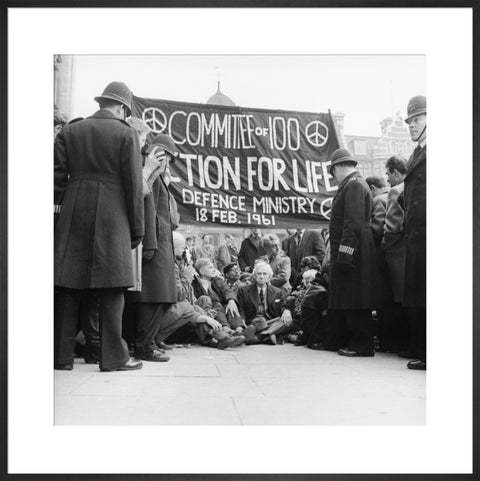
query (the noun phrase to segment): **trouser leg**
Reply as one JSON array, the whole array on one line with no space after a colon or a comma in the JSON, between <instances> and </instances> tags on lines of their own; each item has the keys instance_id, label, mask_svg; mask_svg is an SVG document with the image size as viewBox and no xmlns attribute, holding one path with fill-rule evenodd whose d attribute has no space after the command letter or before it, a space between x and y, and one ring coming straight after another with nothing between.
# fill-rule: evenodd
<instances>
[{"instance_id":1,"label":"trouser leg","mask_svg":"<svg viewBox=\"0 0 480 481\"><path fill-rule=\"evenodd\" d=\"M397 311L398 307L391 301L385 301L384 307L377 309L378 321L378 329L379 345L382 350L393 352L398 352L399 340L399 331L397 319L398 316Z\"/></svg>"},{"instance_id":2,"label":"trouser leg","mask_svg":"<svg viewBox=\"0 0 480 481\"><path fill-rule=\"evenodd\" d=\"M364 354L374 354L374 325L371 310L367 309L346 309L344 312L350 334L348 345L349 349Z\"/></svg>"},{"instance_id":3,"label":"trouser leg","mask_svg":"<svg viewBox=\"0 0 480 481\"><path fill-rule=\"evenodd\" d=\"M396 309L396 321L398 328L399 338L398 345L399 351L407 351L410 347L410 341L411 335L410 322L409 322L406 310L400 303L395 303Z\"/></svg>"},{"instance_id":4,"label":"trouser leg","mask_svg":"<svg viewBox=\"0 0 480 481\"><path fill-rule=\"evenodd\" d=\"M132 302L126 301L123 315L122 324L122 336L126 341L129 348L133 348L135 344L136 332L136 308L137 304Z\"/></svg>"},{"instance_id":5,"label":"trouser leg","mask_svg":"<svg viewBox=\"0 0 480 481\"><path fill-rule=\"evenodd\" d=\"M84 301L82 305L81 320L81 324L85 339L85 349L84 356L86 361L98 361L100 358L100 352L101 348L99 324L100 300L97 290L89 290L85 292Z\"/></svg>"},{"instance_id":6,"label":"trouser leg","mask_svg":"<svg viewBox=\"0 0 480 481\"><path fill-rule=\"evenodd\" d=\"M324 330L325 332L325 320L322 312L310 307L302 306L301 317L301 321L303 334L302 339L308 344L315 344L324 343L325 339Z\"/></svg>"},{"instance_id":7,"label":"trouser leg","mask_svg":"<svg viewBox=\"0 0 480 481\"><path fill-rule=\"evenodd\" d=\"M164 342L171 344L182 344L194 342L197 340L198 326L202 326L202 324L194 325L196 324L190 323L185 324L179 328L165 339Z\"/></svg>"},{"instance_id":8,"label":"trouser leg","mask_svg":"<svg viewBox=\"0 0 480 481\"><path fill-rule=\"evenodd\" d=\"M135 356L150 354L156 349L155 338L164 318L166 308L169 304L161 303L137 303L136 312L136 325Z\"/></svg>"},{"instance_id":9,"label":"trouser leg","mask_svg":"<svg viewBox=\"0 0 480 481\"><path fill-rule=\"evenodd\" d=\"M166 309L164 313L163 320L158 329L155 338L156 344L159 344L164 341L175 332L179 330L181 327L190 322L192 316L183 315L174 309Z\"/></svg>"},{"instance_id":10,"label":"trouser leg","mask_svg":"<svg viewBox=\"0 0 480 481\"><path fill-rule=\"evenodd\" d=\"M412 338L412 344L414 351L418 356L421 361L426 362L426 308L422 307L417 308L411 308L410 311L411 320Z\"/></svg>"},{"instance_id":11,"label":"trouser leg","mask_svg":"<svg viewBox=\"0 0 480 481\"><path fill-rule=\"evenodd\" d=\"M346 320L345 313L343 310L335 309L329 309L327 315L327 323L325 337L325 342L324 346L326 350L336 351L336 350L347 347L349 336L349 331Z\"/></svg>"},{"instance_id":12,"label":"trouser leg","mask_svg":"<svg viewBox=\"0 0 480 481\"><path fill-rule=\"evenodd\" d=\"M101 346L100 369L115 369L125 364L129 358L128 348L126 342L121 338L122 330L122 318L124 306L124 297L122 289L98 289L99 307L99 322Z\"/></svg>"},{"instance_id":13,"label":"trouser leg","mask_svg":"<svg viewBox=\"0 0 480 481\"><path fill-rule=\"evenodd\" d=\"M54 299L54 364L73 364L74 358L75 340L76 336L81 302L83 291L64 288L55 288Z\"/></svg>"}]
</instances>

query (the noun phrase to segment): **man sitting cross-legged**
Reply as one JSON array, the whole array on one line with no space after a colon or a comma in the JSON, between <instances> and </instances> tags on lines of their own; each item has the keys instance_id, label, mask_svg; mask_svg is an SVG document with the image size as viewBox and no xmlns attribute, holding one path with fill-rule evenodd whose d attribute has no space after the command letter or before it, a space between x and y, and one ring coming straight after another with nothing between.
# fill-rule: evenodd
<instances>
[{"instance_id":1,"label":"man sitting cross-legged","mask_svg":"<svg viewBox=\"0 0 480 481\"><path fill-rule=\"evenodd\" d=\"M241 345L246 339L242 336L233 336L222 329L222 324L207 314L200 307L192 305L193 295L191 284L195 274L194 268L185 263L183 253L185 249L185 239L179 232L173 232L173 245L176 262L175 269L178 302L170 306L166 312L156 336L157 344L168 342L182 343L199 340L200 344L216 347L220 349Z\"/></svg>"},{"instance_id":2,"label":"man sitting cross-legged","mask_svg":"<svg viewBox=\"0 0 480 481\"><path fill-rule=\"evenodd\" d=\"M247 339L246 344L254 344L259 342L263 342L271 344L276 344L277 340L276 336L286 334L290 331L292 323L292 316L290 310L286 309L284 305L283 298L284 294L282 290L273 286L269 282L273 275L271 267L268 263L261 261L254 265L252 277L253 283L242 287L237 291L237 300L241 317L245 320L247 326L254 326L256 331L256 339L250 340Z\"/></svg>"},{"instance_id":3,"label":"man sitting cross-legged","mask_svg":"<svg viewBox=\"0 0 480 481\"><path fill-rule=\"evenodd\" d=\"M239 315L236 299L236 295L232 289L228 286L224 279L218 276L218 272L210 259L206 258L200 258L195 263L196 275L192 282L193 292L199 306L205 309L207 313L213 317L222 324L223 329L228 333L235 331L240 334L243 330L244 324Z\"/></svg>"}]
</instances>

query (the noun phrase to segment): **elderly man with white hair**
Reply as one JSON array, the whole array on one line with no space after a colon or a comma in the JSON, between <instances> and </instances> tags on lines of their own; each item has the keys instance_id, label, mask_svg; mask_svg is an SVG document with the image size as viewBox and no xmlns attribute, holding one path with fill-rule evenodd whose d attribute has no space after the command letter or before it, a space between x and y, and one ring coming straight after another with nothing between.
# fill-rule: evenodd
<instances>
[{"instance_id":1,"label":"elderly man with white hair","mask_svg":"<svg viewBox=\"0 0 480 481\"><path fill-rule=\"evenodd\" d=\"M261 342L272 344L276 344L277 340L276 336L286 334L290 331L292 323L292 316L290 311L286 309L283 300L284 292L280 289L271 285L270 281L274 275L271 266L267 263L263 261L259 261L254 265L252 277L253 282L240 288L237 293L237 300L241 317L245 320L247 326L254 326L256 331L256 339L251 340L247 340L246 344L253 344Z\"/></svg>"}]
</instances>

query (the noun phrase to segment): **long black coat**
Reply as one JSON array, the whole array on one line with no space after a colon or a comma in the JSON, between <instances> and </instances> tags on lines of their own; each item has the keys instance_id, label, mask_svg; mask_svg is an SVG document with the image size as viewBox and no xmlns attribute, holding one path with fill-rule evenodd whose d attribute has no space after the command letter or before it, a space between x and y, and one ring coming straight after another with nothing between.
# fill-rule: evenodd
<instances>
[{"instance_id":1,"label":"long black coat","mask_svg":"<svg viewBox=\"0 0 480 481\"><path fill-rule=\"evenodd\" d=\"M54 260L54 284L59 286L77 289L127 287L133 285L131 249L131 238L144 236L144 213L142 179L142 165L138 135L125 121L116 118L108 110L100 110L91 117L67 126L57 135L54 150L54 202L62 206L55 233Z\"/></svg>"},{"instance_id":2,"label":"long black coat","mask_svg":"<svg viewBox=\"0 0 480 481\"><path fill-rule=\"evenodd\" d=\"M347 176L340 186L332 204L330 227L331 263L330 270L329 307L333 309L366 309L380 307L382 302L380 295L378 266L376 256L376 250L371 229L372 195L370 189L357 171Z\"/></svg>"},{"instance_id":3,"label":"long black coat","mask_svg":"<svg viewBox=\"0 0 480 481\"><path fill-rule=\"evenodd\" d=\"M404 289L404 305L408 307L426 307L426 301L426 146L422 149L416 149L410 158L407 165L407 171L404 183L405 229L406 247Z\"/></svg>"},{"instance_id":4,"label":"long black coat","mask_svg":"<svg viewBox=\"0 0 480 481\"><path fill-rule=\"evenodd\" d=\"M142 292L129 292L126 299L131 302L154 303L177 303L177 292L175 276L175 261L172 236L171 212L169 204L170 196L162 176L159 176L152 186L152 193L145 198L145 236L143 240L143 250L156 250L151 260L142 260Z\"/></svg>"}]
</instances>

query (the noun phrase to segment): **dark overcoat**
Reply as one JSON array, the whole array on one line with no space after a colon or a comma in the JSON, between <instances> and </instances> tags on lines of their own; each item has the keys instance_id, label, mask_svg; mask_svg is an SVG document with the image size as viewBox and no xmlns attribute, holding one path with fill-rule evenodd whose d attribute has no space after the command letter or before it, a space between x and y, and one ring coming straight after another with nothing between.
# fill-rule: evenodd
<instances>
[{"instance_id":1,"label":"dark overcoat","mask_svg":"<svg viewBox=\"0 0 480 481\"><path fill-rule=\"evenodd\" d=\"M286 254L291 258L291 268L300 273L300 265L303 258L309 256L315 256L322 264L325 254L325 242L321 234L320 230L305 230L299 244L296 243L296 234L289 237L286 243Z\"/></svg>"},{"instance_id":2,"label":"dark overcoat","mask_svg":"<svg viewBox=\"0 0 480 481\"><path fill-rule=\"evenodd\" d=\"M152 186L152 193L145 198L145 236L143 242L143 251L154 250L154 256L149 260L144 259L142 263L142 292L129 292L127 298L128 302L155 303L177 303L177 291L175 277L175 258L173 249L170 197L168 189L162 176L159 176Z\"/></svg>"},{"instance_id":3,"label":"dark overcoat","mask_svg":"<svg viewBox=\"0 0 480 481\"><path fill-rule=\"evenodd\" d=\"M245 321L247 325L251 323L253 319L257 316L257 312L259 303L258 287L256 283L251 283L240 288L237 293L237 299L240 315ZM283 297L285 293L280 289L269 284L268 283L266 290L266 302L267 306L266 313L266 319L272 319L281 315L284 309Z\"/></svg>"},{"instance_id":4,"label":"dark overcoat","mask_svg":"<svg viewBox=\"0 0 480 481\"><path fill-rule=\"evenodd\" d=\"M404 209L399 202L399 197L403 196L404 188L403 182L391 188L388 194L387 207L384 228L384 235L381 246L384 252L389 271L393 298L394 302L403 302L405 261Z\"/></svg>"},{"instance_id":5,"label":"dark overcoat","mask_svg":"<svg viewBox=\"0 0 480 481\"><path fill-rule=\"evenodd\" d=\"M409 307L426 307L426 146L422 149L417 147L410 158L407 165L407 171L404 183L405 227L405 238L406 246L404 292L404 306Z\"/></svg>"},{"instance_id":6,"label":"dark overcoat","mask_svg":"<svg viewBox=\"0 0 480 481\"><path fill-rule=\"evenodd\" d=\"M56 286L78 289L127 287L133 285L131 238L141 237L144 233L144 216L141 155L137 133L125 122L106 110L100 110L91 117L66 126L56 137L54 152L54 202L62 206L55 233L54 258L54 282Z\"/></svg>"},{"instance_id":7,"label":"dark overcoat","mask_svg":"<svg viewBox=\"0 0 480 481\"><path fill-rule=\"evenodd\" d=\"M252 239L252 236L249 236L242 241L240 249L238 256L238 264L243 272L247 267L253 268L255 261L257 258L266 254L266 252L259 239L258 247Z\"/></svg>"},{"instance_id":8,"label":"dark overcoat","mask_svg":"<svg viewBox=\"0 0 480 481\"><path fill-rule=\"evenodd\" d=\"M368 309L380 307L382 302L380 294L379 273L376 255L376 250L371 229L372 195L368 186L358 172L353 172L340 184L332 205L330 223L330 237L331 253L330 276L329 307L333 309Z\"/></svg>"}]
</instances>

